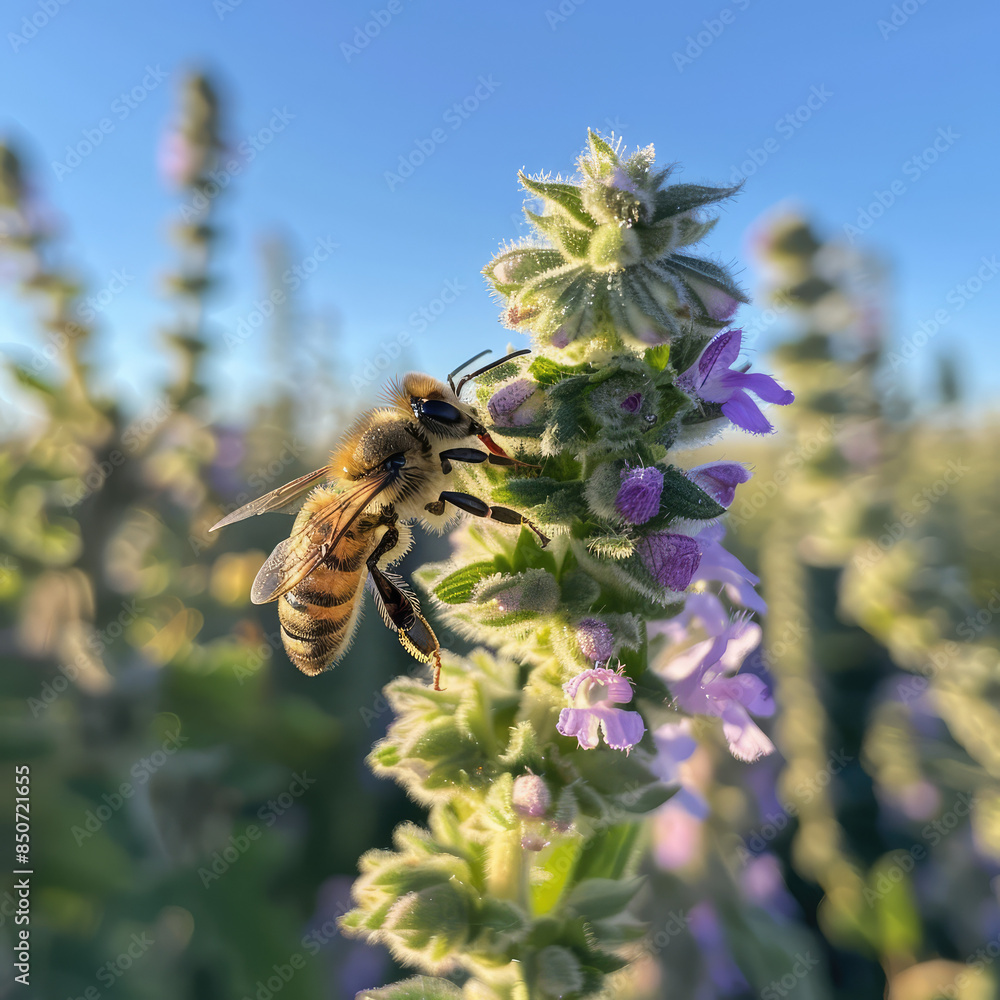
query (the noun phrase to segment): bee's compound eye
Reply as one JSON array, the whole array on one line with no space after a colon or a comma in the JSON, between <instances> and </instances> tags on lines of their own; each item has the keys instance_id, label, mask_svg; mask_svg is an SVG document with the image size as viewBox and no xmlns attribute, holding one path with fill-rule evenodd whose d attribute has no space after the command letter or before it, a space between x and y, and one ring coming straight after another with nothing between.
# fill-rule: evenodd
<instances>
[{"instance_id":1,"label":"bee's compound eye","mask_svg":"<svg viewBox=\"0 0 1000 1000\"><path fill-rule=\"evenodd\" d=\"M387 471L395 471L404 467L406 463L406 456L402 453L396 453L384 461L383 468Z\"/></svg>"},{"instance_id":2,"label":"bee's compound eye","mask_svg":"<svg viewBox=\"0 0 1000 1000\"><path fill-rule=\"evenodd\" d=\"M424 417L448 424L458 424L463 418L463 414L456 406L443 400L429 399L416 401L416 407L419 412L419 417Z\"/></svg>"}]
</instances>

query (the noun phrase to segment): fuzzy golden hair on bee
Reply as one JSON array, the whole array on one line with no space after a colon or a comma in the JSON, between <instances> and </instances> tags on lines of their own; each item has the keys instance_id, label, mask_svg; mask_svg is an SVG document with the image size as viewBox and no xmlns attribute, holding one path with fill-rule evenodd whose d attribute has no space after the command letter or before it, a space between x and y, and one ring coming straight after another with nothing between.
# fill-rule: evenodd
<instances>
[{"instance_id":1,"label":"fuzzy golden hair on bee","mask_svg":"<svg viewBox=\"0 0 1000 1000\"><path fill-rule=\"evenodd\" d=\"M410 398L443 400L454 403L458 399L448 386L429 375L418 372L410 372L403 377L402 388L407 397L407 406Z\"/></svg>"},{"instance_id":2,"label":"fuzzy golden hair on bee","mask_svg":"<svg viewBox=\"0 0 1000 1000\"><path fill-rule=\"evenodd\" d=\"M389 405L412 416L409 392L405 388L405 380L397 376L385 385L379 395L380 399Z\"/></svg>"}]
</instances>

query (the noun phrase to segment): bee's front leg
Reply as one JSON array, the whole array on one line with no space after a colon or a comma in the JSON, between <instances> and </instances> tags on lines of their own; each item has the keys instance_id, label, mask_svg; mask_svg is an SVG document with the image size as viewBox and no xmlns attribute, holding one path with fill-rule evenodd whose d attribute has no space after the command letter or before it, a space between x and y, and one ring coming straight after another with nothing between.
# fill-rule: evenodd
<instances>
[{"instance_id":1,"label":"bee's front leg","mask_svg":"<svg viewBox=\"0 0 1000 1000\"><path fill-rule=\"evenodd\" d=\"M452 462L477 463L488 462L493 465L510 466L519 464L512 458L481 451L473 448L455 448L439 452L442 470L446 474L452 471Z\"/></svg>"}]
</instances>

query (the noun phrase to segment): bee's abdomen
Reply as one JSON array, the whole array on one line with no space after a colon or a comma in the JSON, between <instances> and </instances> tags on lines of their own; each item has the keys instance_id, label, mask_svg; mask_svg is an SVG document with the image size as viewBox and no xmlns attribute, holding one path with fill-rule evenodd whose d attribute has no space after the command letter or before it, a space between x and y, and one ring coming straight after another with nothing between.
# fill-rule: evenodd
<instances>
[{"instance_id":1,"label":"bee's abdomen","mask_svg":"<svg viewBox=\"0 0 1000 1000\"><path fill-rule=\"evenodd\" d=\"M359 545L356 552L338 546L336 562L338 569L331 569L325 564L318 567L295 588L278 601L278 606L283 644L290 659L305 674L314 675L328 669L348 649L357 625L367 570L364 560L365 546Z\"/></svg>"}]
</instances>

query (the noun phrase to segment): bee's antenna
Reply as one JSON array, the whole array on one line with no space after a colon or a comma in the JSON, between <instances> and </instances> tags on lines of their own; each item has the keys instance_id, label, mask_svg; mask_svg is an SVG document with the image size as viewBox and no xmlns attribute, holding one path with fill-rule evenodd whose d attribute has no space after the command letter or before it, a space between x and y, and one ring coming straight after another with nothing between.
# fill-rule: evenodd
<instances>
[{"instance_id":1,"label":"bee's antenna","mask_svg":"<svg viewBox=\"0 0 1000 1000\"><path fill-rule=\"evenodd\" d=\"M467 382L497 367L514 358L518 357L531 353L530 349L522 349L511 353L502 358L487 365L463 377L459 382L457 388L453 384L452 387L456 395L460 395L462 389ZM487 351L465 363L468 364L489 352ZM451 383L451 376L449 376L449 383ZM466 366L462 365L458 370Z\"/></svg>"},{"instance_id":2,"label":"bee's antenna","mask_svg":"<svg viewBox=\"0 0 1000 1000\"><path fill-rule=\"evenodd\" d=\"M457 393L453 380L455 375L469 365L478 360L486 355L491 353L491 349L487 349L462 363L453 371L447 377L448 385Z\"/></svg>"}]
</instances>

